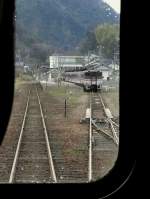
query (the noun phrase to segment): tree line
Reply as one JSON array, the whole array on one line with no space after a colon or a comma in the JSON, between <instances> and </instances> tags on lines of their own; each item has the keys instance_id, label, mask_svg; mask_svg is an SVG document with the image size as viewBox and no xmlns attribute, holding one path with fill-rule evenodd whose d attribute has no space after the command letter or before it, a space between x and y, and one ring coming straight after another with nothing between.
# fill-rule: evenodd
<instances>
[{"instance_id":1,"label":"tree line","mask_svg":"<svg viewBox=\"0 0 150 199\"><path fill-rule=\"evenodd\" d=\"M113 59L114 55L114 53L119 52L119 39L120 41L119 32L119 25L117 24L102 24L104 25L99 25L93 30L88 31L88 32L85 39L81 42L80 49L81 54L88 54L89 51L95 52L99 50L100 49L104 57L109 59Z\"/></svg>"},{"instance_id":2,"label":"tree line","mask_svg":"<svg viewBox=\"0 0 150 199\"><path fill-rule=\"evenodd\" d=\"M85 38L80 42L80 45L78 49L71 53L72 54L88 55L88 52L97 52L97 54L100 48L102 54L105 58L112 59L113 59L114 55L115 52L119 52L119 25L117 24L109 25L111 24L102 24L104 25L99 25L93 30L88 31ZM16 52L18 52L19 51L22 58L25 62L42 64L48 64L49 60L48 59L49 56L58 51L58 49L54 49L54 47L49 45L42 41L34 35L30 35L26 34L26 30L21 27L17 24L16 39Z\"/></svg>"}]
</instances>

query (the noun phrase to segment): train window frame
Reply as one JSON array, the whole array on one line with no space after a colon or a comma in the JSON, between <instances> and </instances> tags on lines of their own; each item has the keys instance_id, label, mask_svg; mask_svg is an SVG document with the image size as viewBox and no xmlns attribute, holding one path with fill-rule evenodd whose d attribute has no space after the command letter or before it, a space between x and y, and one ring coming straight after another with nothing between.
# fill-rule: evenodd
<instances>
[{"instance_id":1,"label":"train window frame","mask_svg":"<svg viewBox=\"0 0 150 199\"><path fill-rule=\"evenodd\" d=\"M120 99L126 99L126 102L123 102L125 106L123 107L121 101L120 106L120 133L120 141L119 152L117 160L114 166L111 170L110 173L98 181L89 183L79 184L52 184L46 185L42 187L42 191L55 194L57 193L66 195L67 194L73 194L78 197L82 192L83 196L85 193L90 196L92 196L96 194L99 198L103 198L110 195L120 189L129 178L131 175L135 167L135 149L133 149L134 145L134 132L135 131L131 132L131 117L129 114L129 108L132 105L128 96L128 94L132 92L129 84L132 81L126 81L126 75L128 75L128 80L132 79L130 74L128 72L128 68L123 68L126 64L131 66L132 60L130 64L127 62L127 58L131 59L130 52L135 47L131 45L131 49L127 52L126 50L128 46L127 40L133 40L132 34L129 34L130 30L128 23L130 24L130 19L127 24L127 19L132 16L128 9L130 5L129 1L122 0L121 7L121 15L120 24L121 28L120 35L120 89ZM1 26L5 32L5 35L3 31L0 38L4 38L4 41L9 41L5 43L5 45L3 41L1 48L5 49L1 55L2 62L7 64L10 69L9 73L4 68L4 72L9 78L5 85L3 83L5 77L1 78L1 86L5 87L1 87L6 101L0 102L4 104L8 103L8 108L4 107L5 109L2 110L3 115L1 115L2 120L6 125L8 122L8 116L10 113L13 99L14 83L14 60L13 53L14 55L13 35L8 33L13 30L13 20L9 21L7 18L8 16L13 19L14 1L4 1L10 4L6 7L6 3L4 3L2 19L3 23L4 24L0 23L0 27ZM41 192L37 189L39 185L30 186L29 190L35 192ZM18 189L17 185L9 188L14 191ZM20 189L27 192L27 187L25 184L25 189ZM129 28L129 32L127 33L124 28ZM7 117L3 117L5 112L7 112ZM5 128L6 127L2 126L4 134ZM7 88L7 93L3 90ZM5 62L7 57L8 60L7 63ZM3 133L0 138L3 138ZM8 48L9 50L10 53L8 53ZM115 178L115 183L113 182ZM127 13L129 14L127 17ZM125 86L124 81L126 84ZM2 59L4 57L5 59ZM128 143L128 145L125 144ZM128 162L128 164L125 163Z\"/></svg>"}]
</instances>

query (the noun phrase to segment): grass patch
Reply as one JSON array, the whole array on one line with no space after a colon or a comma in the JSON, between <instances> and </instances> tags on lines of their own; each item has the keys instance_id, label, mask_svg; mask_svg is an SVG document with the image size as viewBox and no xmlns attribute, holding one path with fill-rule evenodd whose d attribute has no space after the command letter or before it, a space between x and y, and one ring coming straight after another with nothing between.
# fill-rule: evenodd
<instances>
[{"instance_id":1,"label":"grass patch","mask_svg":"<svg viewBox=\"0 0 150 199\"><path fill-rule=\"evenodd\" d=\"M33 79L33 77L27 74L19 74L15 79L15 89L18 89L21 85L22 84L28 81L32 81Z\"/></svg>"},{"instance_id":2,"label":"grass patch","mask_svg":"<svg viewBox=\"0 0 150 199\"><path fill-rule=\"evenodd\" d=\"M58 97L65 97L66 91L65 87L59 87L53 86L55 87L50 87L48 91L48 92L51 96Z\"/></svg>"},{"instance_id":3,"label":"grass patch","mask_svg":"<svg viewBox=\"0 0 150 199\"><path fill-rule=\"evenodd\" d=\"M68 102L70 105L70 103L75 105L76 104L77 104L80 98L83 93L78 89L70 87L60 86L61 87L54 86L52 88L51 86L48 90L48 94L56 98L65 100L66 97Z\"/></svg>"},{"instance_id":4,"label":"grass patch","mask_svg":"<svg viewBox=\"0 0 150 199\"><path fill-rule=\"evenodd\" d=\"M34 78L30 75L26 74L20 74L19 77L16 78L16 81L32 81L33 79Z\"/></svg>"},{"instance_id":5,"label":"grass patch","mask_svg":"<svg viewBox=\"0 0 150 199\"><path fill-rule=\"evenodd\" d=\"M67 149L66 152L73 157L75 156L79 156L83 154L83 151L80 150L76 148L72 149Z\"/></svg>"},{"instance_id":6,"label":"grass patch","mask_svg":"<svg viewBox=\"0 0 150 199\"><path fill-rule=\"evenodd\" d=\"M117 117L118 115L119 117L119 90L114 90L116 91L103 92L102 95L104 102L109 109L110 109L113 115Z\"/></svg>"}]
</instances>

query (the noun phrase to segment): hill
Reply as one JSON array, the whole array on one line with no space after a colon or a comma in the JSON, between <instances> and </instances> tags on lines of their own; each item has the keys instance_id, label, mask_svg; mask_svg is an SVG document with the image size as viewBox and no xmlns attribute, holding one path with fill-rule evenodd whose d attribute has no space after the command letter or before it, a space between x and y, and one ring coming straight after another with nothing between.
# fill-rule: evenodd
<instances>
[{"instance_id":1,"label":"hill","mask_svg":"<svg viewBox=\"0 0 150 199\"><path fill-rule=\"evenodd\" d=\"M93 29L97 24L110 23L118 23L119 19L119 16L114 10L101 0L35 0L16 0L16 49L24 49L24 53L27 58L36 51L40 54L56 52L61 52L70 51L76 49L86 34L89 29ZM31 52L33 47L35 51ZM46 58L43 56L42 61ZM43 52L38 52L40 50Z\"/></svg>"}]
</instances>

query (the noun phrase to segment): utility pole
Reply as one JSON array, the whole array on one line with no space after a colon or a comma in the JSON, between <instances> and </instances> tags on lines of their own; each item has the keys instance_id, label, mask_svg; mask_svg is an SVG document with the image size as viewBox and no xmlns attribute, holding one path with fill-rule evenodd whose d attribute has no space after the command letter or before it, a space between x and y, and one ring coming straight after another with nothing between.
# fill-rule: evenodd
<instances>
[{"instance_id":1,"label":"utility pole","mask_svg":"<svg viewBox=\"0 0 150 199\"><path fill-rule=\"evenodd\" d=\"M114 62L114 71L115 69L116 61L116 57L115 48L114 49L114 58L113 56Z\"/></svg>"},{"instance_id":2,"label":"utility pole","mask_svg":"<svg viewBox=\"0 0 150 199\"><path fill-rule=\"evenodd\" d=\"M58 57L58 72L57 79L58 87L61 86L61 80L62 66L62 62L60 57Z\"/></svg>"},{"instance_id":3,"label":"utility pole","mask_svg":"<svg viewBox=\"0 0 150 199\"><path fill-rule=\"evenodd\" d=\"M66 119L67 109L66 111L67 105L67 86L65 86L65 108L64 106L65 110L65 117Z\"/></svg>"},{"instance_id":4,"label":"utility pole","mask_svg":"<svg viewBox=\"0 0 150 199\"><path fill-rule=\"evenodd\" d=\"M100 65L103 64L102 49L103 47L104 49L104 47L100 45L99 48L99 61Z\"/></svg>"},{"instance_id":5,"label":"utility pole","mask_svg":"<svg viewBox=\"0 0 150 199\"><path fill-rule=\"evenodd\" d=\"M46 73L46 91L47 89L47 85L48 77L48 73Z\"/></svg>"},{"instance_id":6,"label":"utility pole","mask_svg":"<svg viewBox=\"0 0 150 199\"><path fill-rule=\"evenodd\" d=\"M65 119L66 117L66 107L67 103L66 105L67 101L66 103L66 97L65 100Z\"/></svg>"},{"instance_id":7,"label":"utility pole","mask_svg":"<svg viewBox=\"0 0 150 199\"><path fill-rule=\"evenodd\" d=\"M66 88L65 91L65 100L64 111L65 119L67 116L67 100L68 102L71 98L72 93L73 92L69 91L69 84L67 84L65 88Z\"/></svg>"},{"instance_id":8,"label":"utility pole","mask_svg":"<svg viewBox=\"0 0 150 199\"><path fill-rule=\"evenodd\" d=\"M91 68L89 67L90 61L90 51L88 49L88 68Z\"/></svg>"}]
</instances>

